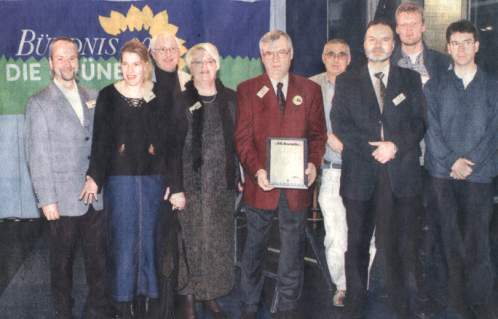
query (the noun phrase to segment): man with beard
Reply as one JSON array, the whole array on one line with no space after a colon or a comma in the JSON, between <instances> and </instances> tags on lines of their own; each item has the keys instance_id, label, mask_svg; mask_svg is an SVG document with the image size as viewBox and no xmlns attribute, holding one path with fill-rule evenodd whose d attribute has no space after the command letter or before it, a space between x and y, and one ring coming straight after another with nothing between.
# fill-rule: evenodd
<instances>
[{"instance_id":1,"label":"man with beard","mask_svg":"<svg viewBox=\"0 0 498 319\"><path fill-rule=\"evenodd\" d=\"M26 109L25 144L29 169L38 206L48 221L49 237L51 286L55 310L55 319L72 319L72 270L77 241L82 244L86 275L89 288L85 309L85 318L121 318L120 314L108 301L105 291L105 266L103 201L96 198L81 198L80 193L85 183L85 176L89 165L92 137L94 112L96 93L77 84L76 75L78 68L78 49L76 44L71 38L59 37L52 41L49 51L49 64L54 81L46 88L29 99Z\"/></svg>"},{"instance_id":2,"label":"man with beard","mask_svg":"<svg viewBox=\"0 0 498 319\"><path fill-rule=\"evenodd\" d=\"M342 154L342 170L340 192L345 206L348 231L347 251L345 256L347 293L346 304L350 318L363 318L366 304L370 241L375 227L376 248L384 258L386 288L394 308L400 318L409 318L411 306L407 295L408 275L416 257L415 252L414 229L404 229L399 225L407 225L416 218L419 211L422 180L418 158L420 154L419 144L424 134L424 99L420 77L416 72L391 64L389 59L394 47L394 32L387 22L375 19L367 27L364 43L368 64L357 70L352 70L338 76L331 117L333 130L344 146Z\"/></svg>"}]
</instances>

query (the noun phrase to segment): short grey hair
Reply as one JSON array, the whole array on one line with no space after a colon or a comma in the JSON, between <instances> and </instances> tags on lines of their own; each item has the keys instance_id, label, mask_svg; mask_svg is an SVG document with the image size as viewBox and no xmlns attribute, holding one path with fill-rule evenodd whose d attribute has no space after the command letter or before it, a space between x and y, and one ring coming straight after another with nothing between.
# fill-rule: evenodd
<instances>
[{"instance_id":1,"label":"short grey hair","mask_svg":"<svg viewBox=\"0 0 498 319\"><path fill-rule=\"evenodd\" d=\"M216 62L217 68L218 71L220 67L220 56L217 48L212 43L206 42L205 43L201 43L197 44L190 48L186 54L185 58L187 65L190 69L193 58L199 54L199 53L204 52L211 56Z\"/></svg>"},{"instance_id":2,"label":"short grey hair","mask_svg":"<svg viewBox=\"0 0 498 319\"><path fill-rule=\"evenodd\" d=\"M180 48L180 44L178 38L173 34L169 32L163 31L155 35L151 38L149 49L153 49L156 48L156 42L161 38L173 38L175 41L178 48Z\"/></svg>"},{"instance_id":3,"label":"short grey hair","mask_svg":"<svg viewBox=\"0 0 498 319\"><path fill-rule=\"evenodd\" d=\"M340 38L335 38L328 40L324 45L323 49L323 53L321 54L325 54L325 47L328 45L336 44L340 44L344 45L347 49L348 50L348 54L352 54L350 52L350 47L348 43L344 39Z\"/></svg>"},{"instance_id":4,"label":"short grey hair","mask_svg":"<svg viewBox=\"0 0 498 319\"><path fill-rule=\"evenodd\" d=\"M290 49L292 53L293 51L293 46L292 41L289 35L285 32L277 29L277 30L270 31L264 34L261 38L259 42L259 48L262 53L262 50L263 44L272 43L283 37L287 40L289 50Z\"/></svg>"}]
</instances>

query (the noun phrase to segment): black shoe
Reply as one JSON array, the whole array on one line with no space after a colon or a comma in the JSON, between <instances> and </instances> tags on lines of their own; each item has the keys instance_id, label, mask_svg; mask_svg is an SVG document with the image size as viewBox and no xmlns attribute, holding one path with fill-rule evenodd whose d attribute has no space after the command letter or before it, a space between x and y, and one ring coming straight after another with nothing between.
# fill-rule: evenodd
<instances>
[{"instance_id":1,"label":"black shoe","mask_svg":"<svg viewBox=\"0 0 498 319\"><path fill-rule=\"evenodd\" d=\"M83 317L86 319L102 319L106 318L119 319L123 318L123 313L112 304L111 303L107 303L107 304L95 307L89 307L85 310L85 314Z\"/></svg>"},{"instance_id":2,"label":"black shoe","mask_svg":"<svg viewBox=\"0 0 498 319\"><path fill-rule=\"evenodd\" d=\"M471 306L471 309L476 319L498 319L498 315L495 310L491 304L483 304L481 305L475 305Z\"/></svg>"},{"instance_id":3,"label":"black shoe","mask_svg":"<svg viewBox=\"0 0 498 319\"><path fill-rule=\"evenodd\" d=\"M134 313L133 304L130 302L121 302L116 304L118 309L117 309L121 314L123 319L131 319L136 317L134 317Z\"/></svg>"},{"instance_id":4,"label":"black shoe","mask_svg":"<svg viewBox=\"0 0 498 319\"><path fill-rule=\"evenodd\" d=\"M243 311L241 315L241 319L256 319L257 317L257 312L249 312Z\"/></svg>"}]
</instances>

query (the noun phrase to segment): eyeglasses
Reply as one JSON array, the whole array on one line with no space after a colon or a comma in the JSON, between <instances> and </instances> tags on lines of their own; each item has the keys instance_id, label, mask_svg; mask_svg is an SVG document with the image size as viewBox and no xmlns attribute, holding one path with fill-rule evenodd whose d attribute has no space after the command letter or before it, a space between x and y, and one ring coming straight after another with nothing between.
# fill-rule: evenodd
<instances>
[{"instance_id":1,"label":"eyeglasses","mask_svg":"<svg viewBox=\"0 0 498 319\"><path fill-rule=\"evenodd\" d=\"M290 49L279 49L281 50L273 51L264 51L262 52L262 56L265 58L272 58L276 56L279 58L284 58L288 56L290 52Z\"/></svg>"},{"instance_id":2,"label":"eyeglasses","mask_svg":"<svg viewBox=\"0 0 498 319\"><path fill-rule=\"evenodd\" d=\"M165 54L170 53L172 54L177 52L178 50L178 48L174 47L166 48L168 47L163 47L159 48L155 48L151 50L157 53Z\"/></svg>"},{"instance_id":3,"label":"eyeglasses","mask_svg":"<svg viewBox=\"0 0 498 319\"><path fill-rule=\"evenodd\" d=\"M345 59L350 55L346 52L342 51L337 53L332 51L328 51L330 52L326 52L325 55L326 56L329 58L335 59L336 58L341 60L344 59Z\"/></svg>"},{"instance_id":4,"label":"eyeglasses","mask_svg":"<svg viewBox=\"0 0 498 319\"><path fill-rule=\"evenodd\" d=\"M473 39L465 39L467 40L459 41L451 41L450 40L449 45L455 48L457 48L461 46L465 47L463 48L468 48L472 46L475 42Z\"/></svg>"},{"instance_id":5,"label":"eyeglasses","mask_svg":"<svg viewBox=\"0 0 498 319\"><path fill-rule=\"evenodd\" d=\"M200 66L204 65L208 66L212 66L216 64L216 60L212 59L208 59L210 60L201 61L203 60L194 60L190 63L194 66Z\"/></svg>"}]
</instances>

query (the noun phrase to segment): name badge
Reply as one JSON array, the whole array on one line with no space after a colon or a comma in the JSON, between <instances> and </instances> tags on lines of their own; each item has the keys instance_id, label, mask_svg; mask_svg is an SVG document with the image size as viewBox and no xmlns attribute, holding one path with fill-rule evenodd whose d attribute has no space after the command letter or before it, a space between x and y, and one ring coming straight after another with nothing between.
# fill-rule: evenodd
<instances>
[{"instance_id":1,"label":"name badge","mask_svg":"<svg viewBox=\"0 0 498 319\"><path fill-rule=\"evenodd\" d=\"M88 109L92 109L95 108L96 104L96 100L90 100L86 102L86 107L87 105Z\"/></svg>"},{"instance_id":2,"label":"name badge","mask_svg":"<svg viewBox=\"0 0 498 319\"><path fill-rule=\"evenodd\" d=\"M406 96L402 93L399 94L399 95L392 100L395 106L397 106L406 99Z\"/></svg>"},{"instance_id":3,"label":"name badge","mask_svg":"<svg viewBox=\"0 0 498 319\"><path fill-rule=\"evenodd\" d=\"M202 105L198 100L197 102L193 104L193 105L189 107L189 111L192 113L194 113L192 112L202 107Z\"/></svg>"},{"instance_id":4,"label":"name badge","mask_svg":"<svg viewBox=\"0 0 498 319\"><path fill-rule=\"evenodd\" d=\"M257 96L260 98L262 98L266 95L269 90L269 89L266 85L264 86L257 92Z\"/></svg>"},{"instance_id":5,"label":"name badge","mask_svg":"<svg viewBox=\"0 0 498 319\"><path fill-rule=\"evenodd\" d=\"M147 93L146 93L143 98L144 98L144 99L147 103L154 99L156 97L154 93L151 91Z\"/></svg>"}]
</instances>

